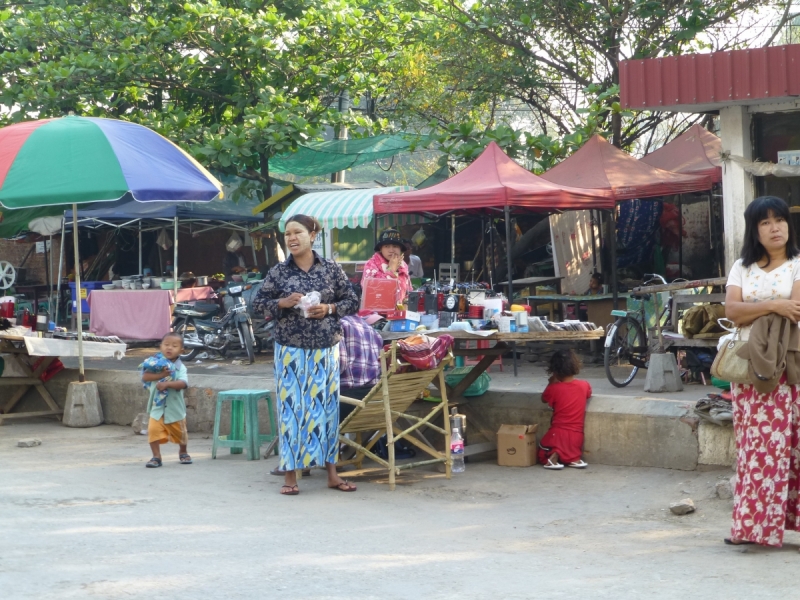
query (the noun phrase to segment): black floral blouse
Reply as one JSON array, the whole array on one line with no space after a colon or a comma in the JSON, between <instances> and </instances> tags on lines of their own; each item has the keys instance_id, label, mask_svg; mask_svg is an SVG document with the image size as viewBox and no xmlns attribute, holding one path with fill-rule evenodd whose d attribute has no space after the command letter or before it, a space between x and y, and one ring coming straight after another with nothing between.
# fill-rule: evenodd
<instances>
[{"instance_id":1,"label":"black floral blouse","mask_svg":"<svg viewBox=\"0 0 800 600\"><path fill-rule=\"evenodd\" d=\"M358 311L358 298L340 266L332 260L322 258L314 251L315 262L307 273L296 265L291 254L286 260L272 268L267 275L253 302L253 311L265 311L272 314L276 321L274 333L276 342L282 345L308 349L320 349L334 347L343 336L339 318L353 314ZM296 308L286 309L279 308L278 301L296 292L307 294L315 290L321 294L321 304L336 304L336 312L321 319L308 319L304 317L301 310Z\"/></svg>"}]
</instances>

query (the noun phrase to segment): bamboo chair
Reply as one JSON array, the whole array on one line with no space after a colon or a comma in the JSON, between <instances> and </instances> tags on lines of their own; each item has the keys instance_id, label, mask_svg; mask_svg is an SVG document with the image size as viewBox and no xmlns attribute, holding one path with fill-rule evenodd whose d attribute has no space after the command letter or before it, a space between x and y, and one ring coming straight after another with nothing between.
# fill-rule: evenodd
<instances>
[{"instance_id":1,"label":"bamboo chair","mask_svg":"<svg viewBox=\"0 0 800 600\"><path fill-rule=\"evenodd\" d=\"M340 425L339 441L355 451L351 458L340 461L337 466L354 464L360 470L364 458L368 457L389 470L389 489L394 490L396 486L396 476L403 470L421 466L440 463L444 463L446 478L451 479L450 440L450 431L433 423L434 417L441 415L446 428L449 423L449 417L443 368L453 361L452 352L445 357L435 369L402 373L397 372L398 368L407 364L399 361L396 342L392 342L390 351L381 351L381 379L363 400L357 400L340 395L340 401L356 407ZM423 419L406 413L409 408L438 376L442 399ZM396 465L394 443L404 439L433 458ZM425 438L414 434L424 425L443 436L444 451L436 450ZM374 446L385 432L387 440L388 461L373 453ZM398 419L403 419L410 425L404 430L398 423ZM356 440L348 438L345 434L356 434ZM366 442L361 441L366 433Z\"/></svg>"}]
</instances>

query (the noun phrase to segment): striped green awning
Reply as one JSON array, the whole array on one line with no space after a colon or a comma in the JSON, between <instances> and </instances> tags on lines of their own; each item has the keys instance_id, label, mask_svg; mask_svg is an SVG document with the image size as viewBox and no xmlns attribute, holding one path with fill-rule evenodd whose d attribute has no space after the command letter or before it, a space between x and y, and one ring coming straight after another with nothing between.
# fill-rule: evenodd
<instances>
[{"instance_id":1,"label":"striped green awning","mask_svg":"<svg viewBox=\"0 0 800 600\"><path fill-rule=\"evenodd\" d=\"M280 220L279 229L283 233L288 218L296 214L303 214L317 218L325 229L335 229L369 227L373 218L373 197L376 195L413 190L411 186L395 186L381 188L353 189L325 192L309 193L297 199L286 209ZM381 227L428 222L424 217L412 214L381 215L377 224Z\"/></svg>"}]
</instances>

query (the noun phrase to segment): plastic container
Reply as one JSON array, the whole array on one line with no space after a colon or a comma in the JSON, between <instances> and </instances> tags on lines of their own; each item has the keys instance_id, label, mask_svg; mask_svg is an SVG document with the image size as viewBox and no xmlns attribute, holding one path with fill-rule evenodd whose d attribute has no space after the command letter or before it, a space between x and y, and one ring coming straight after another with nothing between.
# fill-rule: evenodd
<instances>
[{"instance_id":1,"label":"plastic container","mask_svg":"<svg viewBox=\"0 0 800 600\"><path fill-rule=\"evenodd\" d=\"M0 298L0 316L8 319L15 318L15 312L16 298L13 296L5 296Z\"/></svg>"},{"instance_id":2,"label":"plastic container","mask_svg":"<svg viewBox=\"0 0 800 600\"><path fill-rule=\"evenodd\" d=\"M429 330L433 330L438 329L439 325L439 320L438 315L429 315L425 314L421 316L420 323L424 326Z\"/></svg>"},{"instance_id":3,"label":"plastic container","mask_svg":"<svg viewBox=\"0 0 800 600\"><path fill-rule=\"evenodd\" d=\"M463 394L463 396L468 397L480 396L486 393L490 386L491 378L488 374L484 372L471 384ZM448 385L452 387L456 386L473 368L473 366L466 366L462 367L457 367L453 369L445 375L445 380Z\"/></svg>"},{"instance_id":4,"label":"plastic container","mask_svg":"<svg viewBox=\"0 0 800 600\"><path fill-rule=\"evenodd\" d=\"M111 281L97 281L93 282L89 281L83 282L82 280L81 285L82 312L85 313L89 312L88 296L91 291L95 290L102 289L103 285L108 285L112 283ZM70 282L69 284L73 311L77 311L77 302L75 286L75 282Z\"/></svg>"},{"instance_id":5,"label":"plastic container","mask_svg":"<svg viewBox=\"0 0 800 600\"><path fill-rule=\"evenodd\" d=\"M389 321L390 326L388 331L395 332L408 332L415 331L417 326L419 325L419 321L414 321L407 319L401 319Z\"/></svg>"},{"instance_id":6,"label":"plastic container","mask_svg":"<svg viewBox=\"0 0 800 600\"><path fill-rule=\"evenodd\" d=\"M451 469L451 473L461 473L465 472L464 451L464 442L462 437L459 433L458 429L453 428L451 434L450 448L452 464Z\"/></svg>"}]
</instances>

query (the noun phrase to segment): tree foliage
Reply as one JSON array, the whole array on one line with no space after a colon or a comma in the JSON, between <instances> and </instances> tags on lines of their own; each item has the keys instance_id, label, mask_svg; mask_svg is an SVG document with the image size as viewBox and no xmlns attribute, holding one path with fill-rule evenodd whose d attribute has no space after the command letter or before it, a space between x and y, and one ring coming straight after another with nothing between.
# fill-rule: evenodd
<instances>
[{"instance_id":1,"label":"tree foliage","mask_svg":"<svg viewBox=\"0 0 800 600\"><path fill-rule=\"evenodd\" d=\"M167 0L126 0L48 1L0 10L0 102L6 109L0 117L4 123L70 114L121 118L148 125L181 145L210 167L254 181L259 187L269 183L268 158L296 148L298 144L318 136L325 127L344 124L369 129L377 124L347 111L340 113L334 106L340 94L382 93L385 85L378 76L395 48L401 43L412 23L412 16L397 9L391 0L290 0L276 4L253 0L209 0L178 3Z\"/></svg>"}]
</instances>

